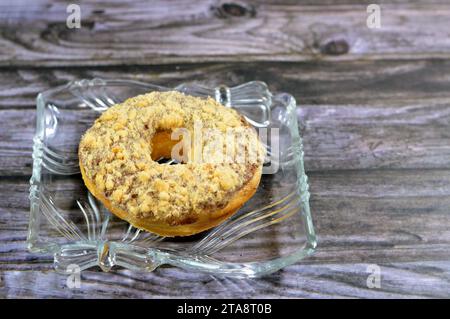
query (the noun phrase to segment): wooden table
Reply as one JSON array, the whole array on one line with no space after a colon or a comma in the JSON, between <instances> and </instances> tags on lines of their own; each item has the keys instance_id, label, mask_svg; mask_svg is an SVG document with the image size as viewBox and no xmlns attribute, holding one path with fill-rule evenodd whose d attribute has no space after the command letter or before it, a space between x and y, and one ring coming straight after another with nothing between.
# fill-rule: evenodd
<instances>
[{"instance_id":1,"label":"wooden table","mask_svg":"<svg viewBox=\"0 0 450 319\"><path fill-rule=\"evenodd\" d=\"M0 297L121 297L129 298L179 297L450 297L450 3L446 1L427 1L427 6L415 0L399 0L392 4L381 2L381 29L371 29L366 26L366 5L357 0L245 1L143 1L93 0L81 2L81 29L67 29L67 1L36 0L32 1L0 1ZM291 92L298 100L298 118L305 145L306 167L311 183L311 209L320 244L314 256L265 278L248 280L223 279L173 268L161 268L152 273L140 273L124 270L104 273L96 269L82 272L82 289L67 289L65 276L56 274L48 257L27 253L26 244L29 206L28 193L32 162L32 139L35 129L35 98L38 92L74 79L94 77L132 79L167 85L189 82L211 85L233 85L252 80L266 81L272 90ZM381 288L367 287L368 265L379 265L381 274Z\"/></svg>"}]
</instances>

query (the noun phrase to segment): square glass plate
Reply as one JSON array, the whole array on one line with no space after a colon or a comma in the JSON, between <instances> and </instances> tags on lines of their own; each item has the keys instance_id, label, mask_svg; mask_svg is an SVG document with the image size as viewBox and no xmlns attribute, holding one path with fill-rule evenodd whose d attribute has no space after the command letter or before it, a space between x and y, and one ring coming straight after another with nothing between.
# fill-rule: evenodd
<instances>
[{"instance_id":1,"label":"square glass plate","mask_svg":"<svg viewBox=\"0 0 450 319\"><path fill-rule=\"evenodd\" d=\"M30 191L31 205L28 244L30 251L53 254L55 270L68 273L78 266L81 270L96 266L107 272L114 266L151 271L160 265L167 264L195 271L202 271L221 276L252 277L264 275L296 262L313 252L316 246L316 239L310 214L308 184L303 165L303 150L297 124L295 99L287 93L272 94L263 82L249 82L233 88L224 87L207 88L194 85L182 84L173 89L135 81L94 79L70 82L66 85L43 92L37 96L37 125L33 151L34 160ZM79 171L77 152L79 139L103 110L130 97L153 91L163 91L176 90L195 96L212 96L222 104L237 109L256 129L268 149L262 179L256 193L236 214L222 224L209 231L189 237L165 238L135 228L114 216L86 190Z\"/></svg>"}]
</instances>

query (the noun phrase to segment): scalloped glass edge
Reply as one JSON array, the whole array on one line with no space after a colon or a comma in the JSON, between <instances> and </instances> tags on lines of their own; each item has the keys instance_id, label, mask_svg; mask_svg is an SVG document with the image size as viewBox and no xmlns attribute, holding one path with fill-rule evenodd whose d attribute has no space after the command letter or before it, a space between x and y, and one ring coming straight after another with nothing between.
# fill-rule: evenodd
<instances>
[{"instance_id":1,"label":"scalloped glass edge","mask_svg":"<svg viewBox=\"0 0 450 319\"><path fill-rule=\"evenodd\" d=\"M130 80L119 80L87 79L78 81L72 81L65 85L59 86L39 93L36 100L37 104L36 131L33 141L33 165L32 176L30 180L30 213L27 243L29 251L35 253L53 254L55 270L67 274L66 268L58 264L57 256L67 249L88 249L96 252L97 258L84 265L81 270L95 266L99 266L103 271L109 271L109 268L105 266L110 258L114 258L114 264L128 269L152 271L158 267L165 264L193 271L199 271L219 276L242 278L260 277L274 272L295 263L312 254L318 245L312 221L309 202L309 190L308 179L304 169L303 156L303 145L298 128L295 98L287 93L279 93L275 96L282 96L288 101L285 105L289 117L288 121L293 145L297 145L299 149L294 154L299 180L297 192L300 198L301 210L301 215L304 219L306 237L306 241L303 247L288 255L264 261L246 262L242 263L234 262L223 262L208 256L200 256L195 258L176 255L154 248L145 248L130 244L124 244L120 242L83 241L60 245L53 243L45 243L39 242L39 221L40 216L39 197L39 187L43 152L42 148L45 126L44 114L46 102L46 98L53 94L75 87L115 84L140 86L148 89L164 91L171 90L186 91L187 89L196 90L204 94L211 95L225 105L222 94L224 92L229 95L230 89L224 86L220 86L213 89L195 85L194 86L183 84L173 88ZM231 88L237 91L247 85L258 85L266 88L269 95L274 96L268 90L265 82L253 81ZM120 252L127 251L127 258L120 258Z\"/></svg>"}]
</instances>

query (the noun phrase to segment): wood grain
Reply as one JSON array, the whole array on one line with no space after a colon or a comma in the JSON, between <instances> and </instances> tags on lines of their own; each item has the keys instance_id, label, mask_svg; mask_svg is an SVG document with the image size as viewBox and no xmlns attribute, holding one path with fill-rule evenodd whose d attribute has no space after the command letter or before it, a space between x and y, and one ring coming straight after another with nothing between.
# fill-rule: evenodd
<instances>
[{"instance_id":1,"label":"wood grain","mask_svg":"<svg viewBox=\"0 0 450 319\"><path fill-rule=\"evenodd\" d=\"M450 120L450 110L445 103L428 103L421 105L392 105L392 109L368 105L364 106L332 105L304 105L299 113L304 138L305 164L308 172L321 170L395 168L450 168L450 145L443 140L450 138L448 127ZM32 167L32 140L35 130L35 110L1 110L0 115L4 121L3 129L0 133L0 175L17 176L30 176ZM376 120L376 125L372 124L373 120L367 120L367 116Z\"/></svg>"},{"instance_id":2,"label":"wood grain","mask_svg":"<svg viewBox=\"0 0 450 319\"><path fill-rule=\"evenodd\" d=\"M432 261L379 264L381 272L381 289L367 287L368 269L369 264L326 264L294 265L274 274L270 277L259 279L226 279L170 268L161 269L153 273L144 273L120 270L110 274L92 270L81 273L81 289L69 289L66 283L68 278L51 271L20 271L10 270L1 272L0 295L12 297L29 298L139 298L254 298L417 298L448 298L449 285L449 260Z\"/></svg>"},{"instance_id":3,"label":"wood grain","mask_svg":"<svg viewBox=\"0 0 450 319\"><path fill-rule=\"evenodd\" d=\"M450 132L450 52L449 27L450 5L447 1L431 0L426 3L416 0L376 1L382 6L381 30L366 28L366 6L373 1L346 0L254 1L187 0L153 1L86 0L81 3L82 28L70 30L66 27L68 1L54 0L0 2L0 239L0 298L172 298L281 298L316 297L409 298L450 297ZM215 86L221 84L234 85L253 80L266 81L272 90L292 92L298 102L298 119L305 146L305 163L311 183L311 209L320 244L317 253L297 264L264 278L247 280L225 279L163 266L151 274L119 269L107 274L95 269L83 272L81 289L68 289L65 276L54 273L50 256L27 253L26 245L29 206L28 181L32 166L31 149L35 125L35 97L39 92L75 79L94 77L131 79L171 86L186 82ZM381 267L381 288L367 288L368 267L371 263Z\"/></svg>"},{"instance_id":4,"label":"wood grain","mask_svg":"<svg viewBox=\"0 0 450 319\"><path fill-rule=\"evenodd\" d=\"M450 204L450 170L415 170L413 175L410 170L388 170L386 171L349 171L315 172L309 174L311 186L311 208L316 229L319 235L320 249L315 255L307 259L303 263L327 262L332 263L367 262L390 262L428 260L433 260L447 256L450 252L450 216L447 211ZM27 256L23 252L28 224L28 191L29 185L27 180L12 178L0 181L0 191L4 195L0 202L0 231L2 244L0 248L0 262L14 261L13 265L0 264L0 269L14 269L14 263L26 261ZM69 178L67 184L58 184L58 192L65 192L64 185L69 189L74 189ZM17 248L21 249L20 255L8 255ZM289 233L283 241L289 242ZM11 257L20 259L11 261Z\"/></svg>"},{"instance_id":5,"label":"wood grain","mask_svg":"<svg viewBox=\"0 0 450 319\"><path fill-rule=\"evenodd\" d=\"M388 61L390 62L292 63L285 64L265 63L262 68L255 64L227 64L185 65L178 67L160 66L156 68L139 68L53 69L43 72L35 69L1 70L0 85L0 113L5 127L0 132L0 175L26 176L31 174L32 163L31 152L35 123L35 96L41 91L74 79L99 77L110 79L118 78L138 80L171 86L186 82L212 86L224 83L230 86L255 79L267 81L273 91L285 90L292 93L298 100L298 118L302 134L304 138L306 167L308 171L347 169L406 168L450 168L450 144L446 142L449 138L450 108L449 78L441 75L450 69L450 63L446 61Z\"/></svg>"},{"instance_id":6,"label":"wood grain","mask_svg":"<svg viewBox=\"0 0 450 319\"><path fill-rule=\"evenodd\" d=\"M35 108L35 96L40 92L71 81L86 78L125 79L136 80L168 86L175 86L185 82L194 83L213 87L223 84L231 86L254 80L266 81L273 92L289 92L295 96L300 107L305 104L351 104L363 107L367 102L382 107L399 101L412 102L425 99L446 102L450 95L448 88L450 84L449 77L445 76L450 70L450 60L395 60L393 61L352 61L330 62L325 61L290 63L259 62L243 63L214 63L138 66L51 68L44 69L25 67L0 70L0 108Z\"/></svg>"},{"instance_id":7,"label":"wood grain","mask_svg":"<svg viewBox=\"0 0 450 319\"><path fill-rule=\"evenodd\" d=\"M145 1L128 2L108 1L86 1L81 4L82 28L69 30L66 25L68 1L39 0L30 5L17 1L15 5L5 4L0 8L0 66L38 65L42 66L117 65L144 65L217 61L298 61L402 58L448 58L450 45L448 33L448 20L450 16L450 4L425 5L411 2L407 4L382 4L382 29L369 29L366 25L367 5L352 1L334 5L311 5L311 1L296 3L291 1L277 2L240 1L232 6L233 2L203 0L194 2L185 0L152 2L151 6Z\"/></svg>"},{"instance_id":8,"label":"wood grain","mask_svg":"<svg viewBox=\"0 0 450 319\"><path fill-rule=\"evenodd\" d=\"M450 288L450 275L448 271L450 250L450 216L447 211L450 204L450 170L421 170L412 175L410 171L360 172L350 172L314 173L310 174L312 198L311 203L316 229L319 235L319 248L316 254L300 263L268 277L258 280L219 279L208 275L190 273L182 270L164 267L151 274L119 270L111 274L105 274L95 270L83 272L83 290L70 290L65 285L66 277L52 272L51 256L29 254L25 248L28 221L27 182L15 179L1 180L0 191L4 195L0 202L0 293L10 296L87 297L170 297L183 296L200 297L208 291L211 297L306 297L362 297L445 297ZM382 277L382 289L367 289L368 264L381 265Z\"/></svg>"}]
</instances>

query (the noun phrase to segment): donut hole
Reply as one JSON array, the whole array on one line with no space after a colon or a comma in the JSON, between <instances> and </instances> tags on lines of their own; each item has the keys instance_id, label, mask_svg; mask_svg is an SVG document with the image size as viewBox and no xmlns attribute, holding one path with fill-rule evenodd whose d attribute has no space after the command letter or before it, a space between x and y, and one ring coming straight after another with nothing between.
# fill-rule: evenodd
<instances>
[{"instance_id":1,"label":"donut hole","mask_svg":"<svg viewBox=\"0 0 450 319\"><path fill-rule=\"evenodd\" d=\"M171 131L157 131L154 135L151 141L152 151L151 156L153 160L161 164L185 164L185 161L183 161L183 148L181 148L179 153L172 157L172 151L176 145L182 141L182 137L178 140L171 140Z\"/></svg>"}]
</instances>

